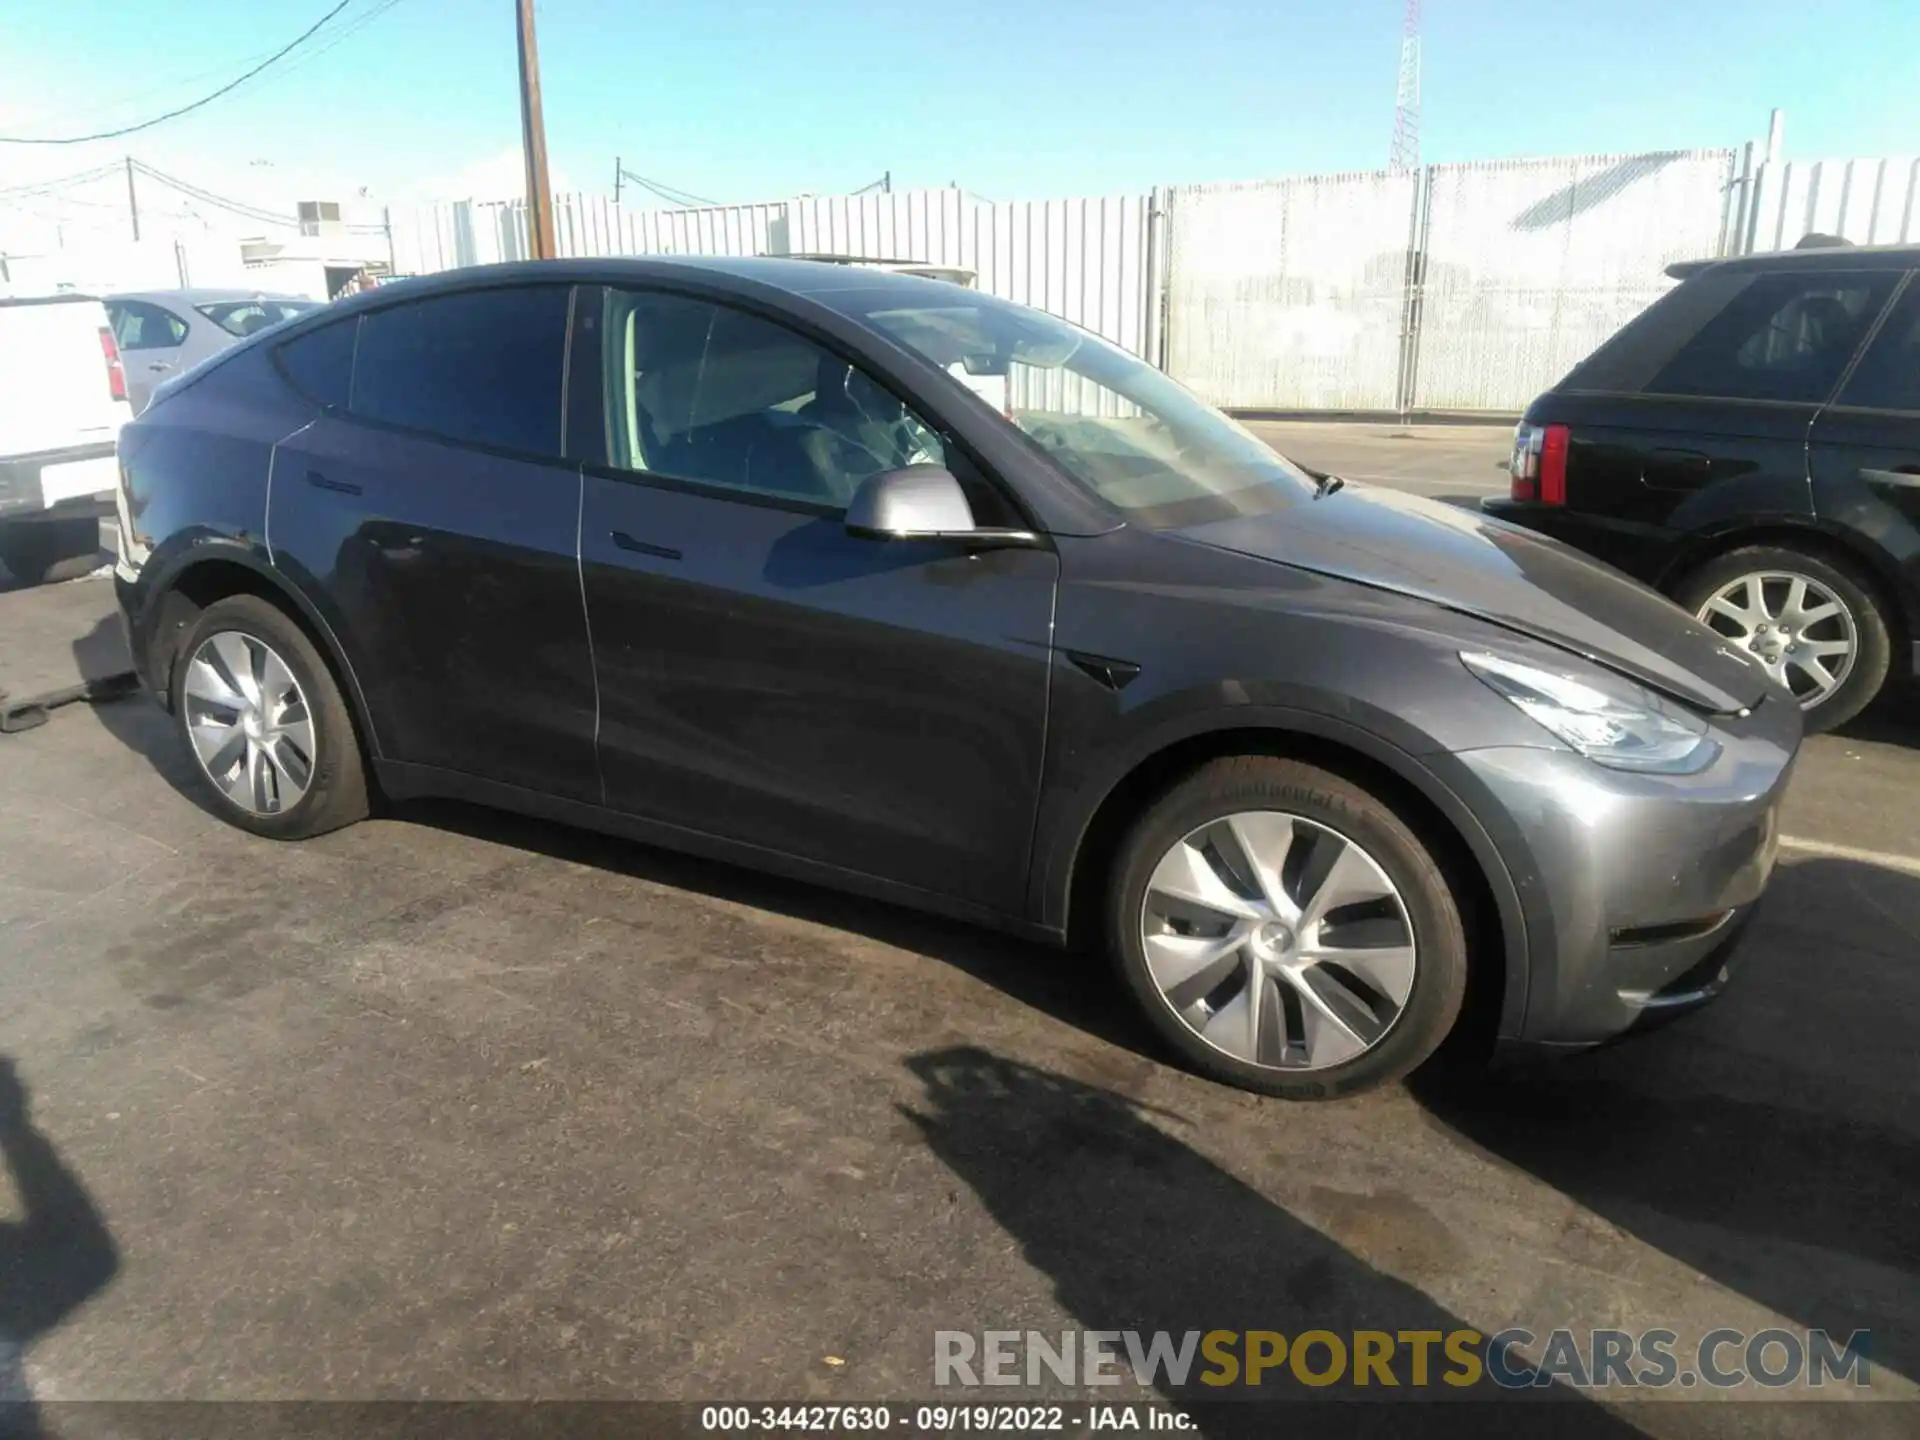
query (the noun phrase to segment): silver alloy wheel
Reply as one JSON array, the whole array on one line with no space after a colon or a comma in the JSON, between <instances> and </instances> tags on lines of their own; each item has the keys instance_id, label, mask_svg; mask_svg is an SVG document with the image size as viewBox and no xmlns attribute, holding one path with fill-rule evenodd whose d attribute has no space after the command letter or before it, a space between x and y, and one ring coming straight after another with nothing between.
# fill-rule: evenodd
<instances>
[{"instance_id":1,"label":"silver alloy wheel","mask_svg":"<svg viewBox=\"0 0 1920 1440\"><path fill-rule=\"evenodd\" d=\"M1240 1061L1277 1069L1318 1070L1348 1062L1379 1044L1398 1019L1413 988L1417 968L1415 937L1405 902L1384 869L1358 844L1318 822L1280 811L1238 812L1199 827L1173 845L1149 878L1140 923L1148 970L1167 1005L1203 1042Z\"/></svg>"},{"instance_id":2,"label":"silver alloy wheel","mask_svg":"<svg viewBox=\"0 0 1920 1440\"><path fill-rule=\"evenodd\" d=\"M1775 681L1794 695L1805 710L1829 698L1848 679L1858 655L1859 639L1855 618L1845 602L1820 580L1794 572L1769 570L1741 575L1720 588L1700 607L1698 618L1755 656Z\"/></svg>"},{"instance_id":3,"label":"silver alloy wheel","mask_svg":"<svg viewBox=\"0 0 1920 1440\"><path fill-rule=\"evenodd\" d=\"M304 796L312 780L316 758L314 725L306 698L286 661L257 636L237 631L221 631L210 636L194 651L183 680L184 721L195 753L210 779L232 801L257 816L286 812Z\"/></svg>"}]
</instances>

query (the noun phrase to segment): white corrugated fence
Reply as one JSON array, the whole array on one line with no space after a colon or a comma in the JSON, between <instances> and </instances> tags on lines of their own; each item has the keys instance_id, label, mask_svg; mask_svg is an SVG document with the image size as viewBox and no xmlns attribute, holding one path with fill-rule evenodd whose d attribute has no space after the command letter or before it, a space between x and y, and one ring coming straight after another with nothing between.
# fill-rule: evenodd
<instances>
[{"instance_id":1,"label":"white corrugated fence","mask_svg":"<svg viewBox=\"0 0 1920 1440\"><path fill-rule=\"evenodd\" d=\"M1789 247L1811 231L1865 243L1920 242L1920 158L1757 164L1729 149L1479 163L1229 184L1179 186L1152 194L990 203L953 187L683 209L637 209L594 194L555 196L556 238L561 255L838 255L955 266L975 272L978 289L1062 316L1155 363L1211 401L1230 408L1287 412L1515 412L1672 284L1663 271L1674 261ZM529 252L523 203L463 201L392 212L392 251L397 272L418 273L524 257ZM1070 403L1054 386L1028 403Z\"/></svg>"}]
</instances>

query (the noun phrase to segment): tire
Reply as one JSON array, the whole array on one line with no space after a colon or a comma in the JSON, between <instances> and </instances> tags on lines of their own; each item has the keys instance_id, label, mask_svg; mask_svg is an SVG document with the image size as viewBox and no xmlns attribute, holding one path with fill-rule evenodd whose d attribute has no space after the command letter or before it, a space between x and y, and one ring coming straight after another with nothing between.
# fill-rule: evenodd
<instances>
[{"instance_id":1,"label":"tire","mask_svg":"<svg viewBox=\"0 0 1920 1440\"><path fill-rule=\"evenodd\" d=\"M1433 856L1387 804L1339 775L1302 763L1270 757L1234 757L1210 762L1173 787L1138 819L1122 843L1109 884L1106 913L1110 950L1133 997L1156 1033L1196 1071L1236 1087L1289 1099L1330 1099L1385 1084L1410 1072L1441 1046L1460 1016L1467 978L1467 946L1460 910ZM1222 826L1235 815L1255 841L1290 832L1286 862L1249 883L1247 867L1219 857L1228 846L1248 847ZM1166 884L1219 899L1203 876L1189 887L1180 868L1197 858L1234 894L1223 903L1248 905L1257 914L1230 917L1170 900ZM1331 873L1366 877L1337 887L1340 894L1360 896L1385 884L1393 897L1327 906L1337 923L1311 921L1314 881ZM1175 980L1204 946L1230 945L1232 933L1253 926L1240 946ZM1261 1025L1249 1033L1247 994L1257 987L1264 1005ZM1313 997L1331 997L1348 1030L1324 1021ZM1366 938L1388 948L1350 948L1356 922L1370 926ZM1366 860L1329 872L1330 863L1354 846ZM1172 985L1172 999L1155 976L1150 943ZM1410 942L1406 965L1378 963L1397 954ZM1397 997L1387 992L1409 971L1411 979ZM1206 1039L1183 1012L1208 1028Z\"/></svg>"},{"instance_id":2,"label":"tire","mask_svg":"<svg viewBox=\"0 0 1920 1440\"><path fill-rule=\"evenodd\" d=\"M1857 716L1880 692L1891 667L1892 641L1884 606L1869 584L1843 562L1794 548L1755 544L1717 556L1684 577L1672 590L1677 603L1723 635L1737 648L1780 660L1771 669L1777 679L1800 695L1808 732L1824 732ZM1783 604L1796 580L1807 586L1809 596L1823 591L1844 612L1815 622L1808 630L1820 644L1850 640L1854 649L1839 682L1818 699L1811 692L1819 683L1779 648L1779 620L1792 617ZM1751 624L1708 606L1745 581L1762 579L1762 605L1780 608L1766 636L1755 635Z\"/></svg>"},{"instance_id":3,"label":"tire","mask_svg":"<svg viewBox=\"0 0 1920 1440\"><path fill-rule=\"evenodd\" d=\"M211 810L239 828L272 839L295 840L319 835L363 819L368 813L368 795L362 753L350 712L331 673L305 632L281 609L260 597L240 594L211 604L189 629L177 653L171 676L172 716L192 772ZM268 697L268 706L255 711L272 721L256 744L245 735L244 709L223 702L236 696L248 700L248 684ZM296 689L290 693L279 682L280 672L261 658L263 652L279 661ZM223 761L237 743L242 771L231 770ZM257 764L267 772L258 789L254 784L257 751L263 752ZM216 769L235 777L231 785L215 780ZM201 755L218 741L225 742L209 760ZM288 694L305 699L302 706L287 701Z\"/></svg>"},{"instance_id":4,"label":"tire","mask_svg":"<svg viewBox=\"0 0 1920 1440\"><path fill-rule=\"evenodd\" d=\"M37 520L0 526L0 560L18 585L35 586L55 580L75 578L92 570L100 548L98 519L89 517L75 519Z\"/></svg>"}]
</instances>

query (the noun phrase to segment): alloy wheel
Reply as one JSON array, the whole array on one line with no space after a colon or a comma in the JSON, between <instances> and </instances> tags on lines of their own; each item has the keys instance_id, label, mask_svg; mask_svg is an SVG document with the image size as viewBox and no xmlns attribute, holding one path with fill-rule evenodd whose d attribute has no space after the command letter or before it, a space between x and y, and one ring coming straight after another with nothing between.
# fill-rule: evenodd
<instances>
[{"instance_id":1,"label":"alloy wheel","mask_svg":"<svg viewBox=\"0 0 1920 1440\"><path fill-rule=\"evenodd\" d=\"M1140 924L1144 953L1153 982L1170 1010L1204 1043L1242 1062L1286 1070L1319 1070L1346 1063L1378 1045L1401 1015L1413 988L1417 966L1415 936L1404 899L1381 865L1356 842L1313 820L1280 811L1237 812L1197 827L1167 851L1148 880Z\"/></svg>"},{"instance_id":2,"label":"alloy wheel","mask_svg":"<svg viewBox=\"0 0 1920 1440\"><path fill-rule=\"evenodd\" d=\"M233 802L254 815L278 815L298 803L312 783L316 756L314 723L306 697L286 660L258 637L238 631L220 631L208 637L191 656L183 681L184 719L193 750L210 780Z\"/></svg>"},{"instance_id":3,"label":"alloy wheel","mask_svg":"<svg viewBox=\"0 0 1920 1440\"><path fill-rule=\"evenodd\" d=\"M1754 656L1772 677L1807 710L1823 702L1846 682L1859 652L1859 635L1852 611L1828 586L1809 576L1786 571L1761 571L1739 576L1721 587L1700 607L1698 618Z\"/></svg>"}]
</instances>

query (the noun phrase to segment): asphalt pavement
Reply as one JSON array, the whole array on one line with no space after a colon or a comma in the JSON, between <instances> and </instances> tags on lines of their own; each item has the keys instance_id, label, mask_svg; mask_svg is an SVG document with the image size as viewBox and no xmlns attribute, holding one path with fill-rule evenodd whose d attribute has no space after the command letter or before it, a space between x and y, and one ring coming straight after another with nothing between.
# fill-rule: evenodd
<instances>
[{"instance_id":1,"label":"asphalt pavement","mask_svg":"<svg viewBox=\"0 0 1920 1440\"><path fill-rule=\"evenodd\" d=\"M221 823L188 797L186 761L157 707L135 700L58 712L42 730L0 738L0 1051L27 1100L0 1074L0 1145L15 1193L0 1188L0 1398L32 1396L60 1424L72 1399L927 1399L937 1330L1479 1330L1581 1328L1873 1331L1872 1385L1713 1405L1703 1388L1573 1402L1503 1428L1476 1410L1469 1433L1913 1434L1920 1364L1920 965L1920 719L1897 703L1807 747L1791 789L1781 868L1722 1002L1668 1029L1581 1057L1494 1075L1438 1075L1340 1104L1284 1105L1213 1086L1168 1064L1097 963L863 901L473 808L419 805L303 845L257 841ZM1306 463L1446 496L1496 489L1505 433L1263 425L1260 432ZM1274 1435L1330 1413L1351 1434L1369 1407L1288 1407L1210 1418L1208 1434ZM1397 1410L1385 1433L1419 1433L1447 1410ZM1073 1395L1046 1380L990 1399Z\"/></svg>"}]
</instances>

